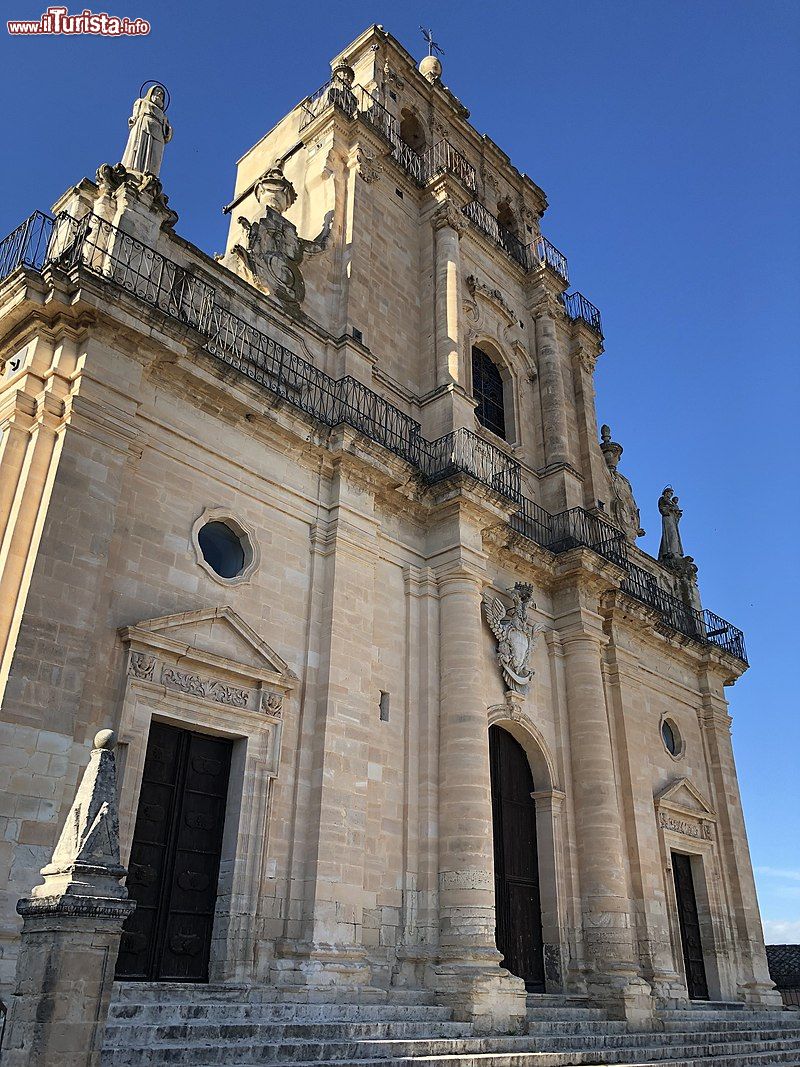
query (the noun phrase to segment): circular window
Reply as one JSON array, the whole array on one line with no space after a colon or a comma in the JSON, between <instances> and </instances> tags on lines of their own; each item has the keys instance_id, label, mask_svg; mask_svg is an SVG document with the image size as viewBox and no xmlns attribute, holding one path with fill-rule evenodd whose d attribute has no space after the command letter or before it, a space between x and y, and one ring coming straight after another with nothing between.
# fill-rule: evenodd
<instances>
[{"instance_id":1,"label":"circular window","mask_svg":"<svg viewBox=\"0 0 800 1067\"><path fill-rule=\"evenodd\" d=\"M663 718L661 725L661 732L662 740L666 749L673 758L679 758L683 753L683 744L681 736L677 726L671 719Z\"/></svg>"},{"instance_id":2,"label":"circular window","mask_svg":"<svg viewBox=\"0 0 800 1067\"><path fill-rule=\"evenodd\" d=\"M257 550L253 539L244 527L223 508L212 508L205 511L195 522L192 533L197 562L210 576L222 584L241 583L251 576L257 564Z\"/></svg>"},{"instance_id":3,"label":"circular window","mask_svg":"<svg viewBox=\"0 0 800 1067\"><path fill-rule=\"evenodd\" d=\"M198 533L198 540L204 559L215 572L222 577L230 579L240 575L245 566L245 552L241 539L231 527L220 521L212 521L204 525Z\"/></svg>"}]
</instances>

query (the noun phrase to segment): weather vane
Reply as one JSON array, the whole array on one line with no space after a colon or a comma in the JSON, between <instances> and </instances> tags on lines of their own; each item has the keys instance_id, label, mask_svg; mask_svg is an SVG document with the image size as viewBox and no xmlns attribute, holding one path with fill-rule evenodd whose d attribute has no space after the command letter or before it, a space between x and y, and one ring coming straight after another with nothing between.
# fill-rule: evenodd
<instances>
[{"instance_id":1,"label":"weather vane","mask_svg":"<svg viewBox=\"0 0 800 1067\"><path fill-rule=\"evenodd\" d=\"M433 33L432 29L419 26L424 39L428 45L429 51L428 53L431 57L435 52L441 55L445 54L444 50L437 44L433 38Z\"/></svg>"}]
</instances>

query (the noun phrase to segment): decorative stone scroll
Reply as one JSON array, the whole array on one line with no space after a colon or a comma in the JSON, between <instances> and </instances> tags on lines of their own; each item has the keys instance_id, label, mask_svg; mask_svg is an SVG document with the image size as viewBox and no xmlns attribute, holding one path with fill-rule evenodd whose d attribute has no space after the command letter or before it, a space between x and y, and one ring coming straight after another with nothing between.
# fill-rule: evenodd
<instances>
[{"instance_id":1,"label":"decorative stone scroll","mask_svg":"<svg viewBox=\"0 0 800 1067\"><path fill-rule=\"evenodd\" d=\"M716 815L700 792L688 778L683 777L676 780L654 797L659 829L666 831L699 841L714 841L713 827L716 822Z\"/></svg>"}]
</instances>

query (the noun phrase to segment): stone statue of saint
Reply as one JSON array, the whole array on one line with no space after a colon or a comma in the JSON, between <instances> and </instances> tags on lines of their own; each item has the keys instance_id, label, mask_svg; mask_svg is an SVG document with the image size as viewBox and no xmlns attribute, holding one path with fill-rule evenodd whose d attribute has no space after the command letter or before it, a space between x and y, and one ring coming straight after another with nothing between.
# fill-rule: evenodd
<instances>
[{"instance_id":1,"label":"stone statue of saint","mask_svg":"<svg viewBox=\"0 0 800 1067\"><path fill-rule=\"evenodd\" d=\"M610 474L612 499L610 510L612 519L622 530L629 543L635 544L637 538L643 536L645 531L641 527L639 507L637 507L630 481L618 469L618 463L624 449L619 443L612 440L610 427L604 424L601 428L601 448Z\"/></svg>"},{"instance_id":2,"label":"stone statue of saint","mask_svg":"<svg viewBox=\"0 0 800 1067\"><path fill-rule=\"evenodd\" d=\"M659 511L662 517L662 536L659 549L659 561L681 559L685 557L679 531L679 522L683 514L679 504L678 498L671 487L666 487L659 498L658 505Z\"/></svg>"},{"instance_id":3,"label":"stone statue of saint","mask_svg":"<svg viewBox=\"0 0 800 1067\"><path fill-rule=\"evenodd\" d=\"M158 177L163 158L164 147L172 138L173 130L165 115L166 103L166 90L158 83L148 89L144 96L136 100L128 123L130 128L127 145L121 162L127 170Z\"/></svg>"}]
</instances>

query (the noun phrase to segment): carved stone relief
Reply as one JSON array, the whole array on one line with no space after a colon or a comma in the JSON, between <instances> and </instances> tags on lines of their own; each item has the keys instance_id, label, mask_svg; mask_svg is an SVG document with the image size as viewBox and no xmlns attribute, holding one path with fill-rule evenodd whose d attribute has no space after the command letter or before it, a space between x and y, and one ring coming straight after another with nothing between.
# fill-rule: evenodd
<instances>
[{"instance_id":1,"label":"carved stone relief","mask_svg":"<svg viewBox=\"0 0 800 1067\"><path fill-rule=\"evenodd\" d=\"M528 583L516 583L513 589L508 591L512 601L511 607L507 608L499 597L488 595L484 598L483 605L487 621L497 640L497 658L502 675L509 689L519 693L525 693L534 673L530 666L531 656L536 646L538 635L545 628L539 624L531 624L528 618L529 608L536 606L532 598L533 590Z\"/></svg>"}]
</instances>

